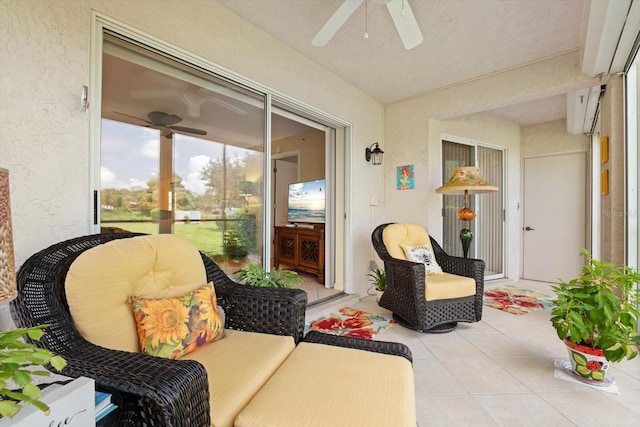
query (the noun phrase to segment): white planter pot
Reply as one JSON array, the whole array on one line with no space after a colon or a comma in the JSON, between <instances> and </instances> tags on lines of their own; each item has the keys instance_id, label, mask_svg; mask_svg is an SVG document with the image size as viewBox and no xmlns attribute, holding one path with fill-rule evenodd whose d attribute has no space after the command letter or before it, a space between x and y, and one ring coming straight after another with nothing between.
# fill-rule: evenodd
<instances>
[{"instance_id":1,"label":"white planter pot","mask_svg":"<svg viewBox=\"0 0 640 427\"><path fill-rule=\"evenodd\" d=\"M564 340L568 351L573 373L589 381L603 382L607 381L606 375L610 364L606 359L601 349L593 349L583 345L575 344L567 339Z\"/></svg>"},{"instance_id":2,"label":"white planter pot","mask_svg":"<svg viewBox=\"0 0 640 427\"><path fill-rule=\"evenodd\" d=\"M376 290L376 297L377 295L376 301L379 302L381 298L384 291Z\"/></svg>"}]
</instances>

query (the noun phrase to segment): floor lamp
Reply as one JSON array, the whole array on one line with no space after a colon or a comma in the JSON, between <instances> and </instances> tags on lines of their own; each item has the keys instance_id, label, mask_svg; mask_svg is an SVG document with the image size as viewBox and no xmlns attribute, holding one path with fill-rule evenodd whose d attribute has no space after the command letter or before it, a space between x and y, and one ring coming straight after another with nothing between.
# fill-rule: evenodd
<instances>
[{"instance_id":1,"label":"floor lamp","mask_svg":"<svg viewBox=\"0 0 640 427\"><path fill-rule=\"evenodd\" d=\"M468 252L473 236L469 228L469 222L475 219L476 214L469 206L469 195L490 192L495 192L500 191L498 187L488 184L482 176L478 167L462 167L454 168L452 175L448 182L436 189L437 193L448 195L464 195L464 206L457 213L458 219L463 221L463 228L460 232L460 237L462 244L464 257L468 258Z\"/></svg>"}]
</instances>

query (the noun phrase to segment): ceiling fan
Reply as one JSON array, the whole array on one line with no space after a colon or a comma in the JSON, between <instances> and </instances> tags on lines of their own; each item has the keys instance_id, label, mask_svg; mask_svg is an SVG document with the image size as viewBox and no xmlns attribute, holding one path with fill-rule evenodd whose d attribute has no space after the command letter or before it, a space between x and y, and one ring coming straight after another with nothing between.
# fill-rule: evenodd
<instances>
[{"instance_id":1,"label":"ceiling fan","mask_svg":"<svg viewBox=\"0 0 640 427\"><path fill-rule=\"evenodd\" d=\"M175 126L175 124L180 122L184 119L176 115L155 111L148 113L148 120L127 114L113 111L114 113L139 120L143 121L151 127L161 130L163 135L168 138L172 136L173 131L183 132L198 135L207 135L207 131L199 129L181 126Z\"/></svg>"},{"instance_id":2,"label":"ceiling fan","mask_svg":"<svg viewBox=\"0 0 640 427\"><path fill-rule=\"evenodd\" d=\"M424 39L408 1L409 0L371 0L375 3L386 5L406 50L410 50L421 44ZM312 46L321 47L326 45L348 19L363 2L369 0L345 0L342 4L323 26L312 40Z\"/></svg>"}]
</instances>

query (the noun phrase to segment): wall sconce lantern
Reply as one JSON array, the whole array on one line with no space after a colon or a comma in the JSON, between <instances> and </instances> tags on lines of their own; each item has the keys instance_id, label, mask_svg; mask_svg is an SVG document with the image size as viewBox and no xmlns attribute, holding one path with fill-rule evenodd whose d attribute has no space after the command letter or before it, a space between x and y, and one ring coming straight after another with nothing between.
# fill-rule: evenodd
<instances>
[{"instance_id":1,"label":"wall sconce lantern","mask_svg":"<svg viewBox=\"0 0 640 427\"><path fill-rule=\"evenodd\" d=\"M377 142L366 148L365 153L365 157L367 162L371 161L372 165L381 165L384 151L380 149L379 145Z\"/></svg>"}]
</instances>

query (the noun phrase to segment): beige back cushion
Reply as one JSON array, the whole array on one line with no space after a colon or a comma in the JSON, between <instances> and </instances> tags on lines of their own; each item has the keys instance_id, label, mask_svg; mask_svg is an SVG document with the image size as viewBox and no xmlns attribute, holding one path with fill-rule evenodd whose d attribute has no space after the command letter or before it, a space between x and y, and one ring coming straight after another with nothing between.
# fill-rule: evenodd
<instances>
[{"instance_id":1,"label":"beige back cushion","mask_svg":"<svg viewBox=\"0 0 640 427\"><path fill-rule=\"evenodd\" d=\"M404 251L401 245L416 246L424 245L431 249L431 245L428 233L424 228L416 224L406 223L398 223L394 224L391 224L384 228L382 236L385 246L392 257L400 259L407 259Z\"/></svg>"},{"instance_id":2,"label":"beige back cushion","mask_svg":"<svg viewBox=\"0 0 640 427\"><path fill-rule=\"evenodd\" d=\"M67 300L71 314L77 329L84 338L93 343L107 348L135 352L139 352L139 344L135 322L129 300L130 296L135 295L147 298L167 298L187 292L206 284L206 274L200 253L194 245L182 238L168 234L160 234L114 240L85 251L70 266L65 283Z\"/></svg>"}]
</instances>

